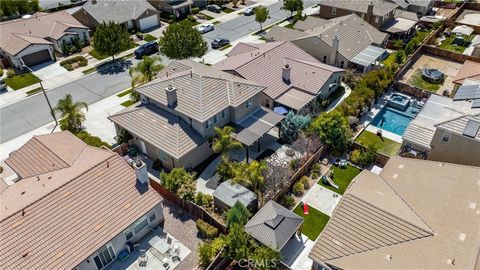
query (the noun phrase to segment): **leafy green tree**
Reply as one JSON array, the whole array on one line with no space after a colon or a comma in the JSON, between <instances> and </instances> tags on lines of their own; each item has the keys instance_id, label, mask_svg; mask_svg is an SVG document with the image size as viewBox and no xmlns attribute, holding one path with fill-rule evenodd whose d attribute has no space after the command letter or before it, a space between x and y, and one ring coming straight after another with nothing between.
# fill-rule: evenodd
<instances>
[{"instance_id":1,"label":"leafy green tree","mask_svg":"<svg viewBox=\"0 0 480 270\"><path fill-rule=\"evenodd\" d=\"M259 23L260 25L260 32L264 31L263 30L262 25L269 17L269 11L267 7L260 5L261 6L257 6L254 10L255 17L255 21Z\"/></svg>"},{"instance_id":2,"label":"leafy green tree","mask_svg":"<svg viewBox=\"0 0 480 270\"><path fill-rule=\"evenodd\" d=\"M196 30L191 22L187 21L180 21L182 22L170 24L164 32L162 37L160 37L159 44L161 53L172 59L185 59L193 57L202 57L208 51L208 44L203 38L200 32Z\"/></svg>"},{"instance_id":3,"label":"leafy green tree","mask_svg":"<svg viewBox=\"0 0 480 270\"><path fill-rule=\"evenodd\" d=\"M256 193L260 205L263 205L263 191L265 187L265 179L264 174L268 169L267 163L264 160L260 161L255 160L248 164L246 163L240 163L238 167L235 170L235 175L232 179L234 183L240 184L252 190Z\"/></svg>"},{"instance_id":4,"label":"leafy green tree","mask_svg":"<svg viewBox=\"0 0 480 270\"><path fill-rule=\"evenodd\" d=\"M251 215L250 211L240 202L238 200L228 211L226 215L226 224L229 229L234 224L238 224L244 226L248 221Z\"/></svg>"},{"instance_id":5,"label":"leafy green tree","mask_svg":"<svg viewBox=\"0 0 480 270\"><path fill-rule=\"evenodd\" d=\"M196 189L195 178L195 174L187 172L183 167L175 168L169 173L162 172L160 175L161 184L167 189L172 192L176 194L181 198L187 200L193 201L194 199Z\"/></svg>"},{"instance_id":6,"label":"leafy green tree","mask_svg":"<svg viewBox=\"0 0 480 270\"><path fill-rule=\"evenodd\" d=\"M125 50L131 47L132 42L129 34L127 30L124 26L117 24L112 21L107 23L105 22L99 25L96 29L93 38L93 48L98 52L104 55L112 56L112 60L114 60L116 55Z\"/></svg>"},{"instance_id":7,"label":"leafy green tree","mask_svg":"<svg viewBox=\"0 0 480 270\"><path fill-rule=\"evenodd\" d=\"M213 152L220 153L224 162L229 162L229 154L231 150L242 148L242 144L238 141L233 138L234 128L229 126L224 126L223 128L215 127L216 135L212 146Z\"/></svg>"},{"instance_id":8,"label":"leafy green tree","mask_svg":"<svg viewBox=\"0 0 480 270\"><path fill-rule=\"evenodd\" d=\"M130 95L130 99L134 102L138 102L140 99L140 95L135 91L135 87L140 84L148 82L154 79L157 73L165 67L159 63L163 60L158 56L144 56L142 61L133 67L130 68L129 73L132 78L132 82L131 83L132 87L132 91Z\"/></svg>"},{"instance_id":9,"label":"leafy green tree","mask_svg":"<svg viewBox=\"0 0 480 270\"><path fill-rule=\"evenodd\" d=\"M198 252L199 256L199 261L200 265L205 267L209 265L218 253L223 248L224 244L224 237L218 237L210 241L206 241L199 244Z\"/></svg>"},{"instance_id":10,"label":"leafy green tree","mask_svg":"<svg viewBox=\"0 0 480 270\"><path fill-rule=\"evenodd\" d=\"M341 152L343 153L347 148L349 144L351 136L351 131L348 125L348 121L340 112L336 111L330 111L332 112L325 113L315 118L310 126L310 131L317 133L321 141L326 145L335 151Z\"/></svg>"},{"instance_id":11,"label":"leafy green tree","mask_svg":"<svg viewBox=\"0 0 480 270\"><path fill-rule=\"evenodd\" d=\"M406 55L405 57L405 52L402 50L398 50L395 54L395 62L399 64L403 63L403 60L404 62Z\"/></svg>"},{"instance_id":12,"label":"leafy green tree","mask_svg":"<svg viewBox=\"0 0 480 270\"><path fill-rule=\"evenodd\" d=\"M262 245L263 246L256 247L252 255L254 261L257 262L261 262L263 263L258 263L255 265L256 269L261 270L265 270L276 269L278 265L281 258L280 252L274 250L266 246Z\"/></svg>"},{"instance_id":13,"label":"leafy green tree","mask_svg":"<svg viewBox=\"0 0 480 270\"><path fill-rule=\"evenodd\" d=\"M296 114L291 110L282 121L280 133L280 138L287 143L292 143L297 137L300 131L308 126L311 120L310 116L306 115L307 116Z\"/></svg>"},{"instance_id":14,"label":"leafy green tree","mask_svg":"<svg viewBox=\"0 0 480 270\"><path fill-rule=\"evenodd\" d=\"M357 149L352 152L351 159L352 162L362 166L367 166L371 164L375 161L376 157L377 148L375 145L371 144L365 147L366 148Z\"/></svg>"},{"instance_id":15,"label":"leafy green tree","mask_svg":"<svg viewBox=\"0 0 480 270\"><path fill-rule=\"evenodd\" d=\"M400 39L398 39L394 41L393 47L397 49L397 50L402 48L404 44L404 41Z\"/></svg>"},{"instance_id":16,"label":"leafy green tree","mask_svg":"<svg viewBox=\"0 0 480 270\"><path fill-rule=\"evenodd\" d=\"M82 123L86 120L85 115L80 109L85 108L88 112L88 107L87 103L80 101L74 102L72 97L70 94L66 94L64 98L58 100L57 106L53 108L53 113L60 113L62 120L60 120L61 128L63 130L68 130L74 133L80 131L82 127Z\"/></svg>"},{"instance_id":17,"label":"leafy green tree","mask_svg":"<svg viewBox=\"0 0 480 270\"><path fill-rule=\"evenodd\" d=\"M301 11L303 10L303 0L283 0L283 4L282 9L285 10L290 11L291 13L290 17L292 17L294 12Z\"/></svg>"},{"instance_id":18,"label":"leafy green tree","mask_svg":"<svg viewBox=\"0 0 480 270\"><path fill-rule=\"evenodd\" d=\"M234 224L230 227L228 235L225 236L225 244L224 255L231 259L238 260L242 259L249 258L252 251L253 241L250 235L245 232L242 225L238 224Z\"/></svg>"},{"instance_id":19,"label":"leafy green tree","mask_svg":"<svg viewBox=\"0 0 480 270\"><path fill-rule=\"evenodd\" d=\"M34 13L41 10L40 6L39 5L39 0L4 0L0 1L0 16L12 16L30 13Z\"/></svg>"}]
</instances>

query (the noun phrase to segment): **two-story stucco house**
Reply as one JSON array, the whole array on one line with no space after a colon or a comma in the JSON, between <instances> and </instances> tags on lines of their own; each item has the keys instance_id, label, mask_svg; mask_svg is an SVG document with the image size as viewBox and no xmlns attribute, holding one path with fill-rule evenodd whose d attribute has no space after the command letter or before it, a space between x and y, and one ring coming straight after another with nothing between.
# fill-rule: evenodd
<instances>
[{"instance_id":1,"label":"two-story stucco house","mask_svg":"<svg viewBox=\"0 0 480 270\"><path fill-rule=\"evenodd\" d=\"M85 44L90 41L89 28L83 25L71 15L65 11L58 11L60 12L48 13L38 12L32 15L30 18L14 20L0 23L0 55L8 61L10 65L20 70L23 70L23 65L32 66L40 64L47 61L55 60L54 51L61 53L63 44L71 45L76 37Z\"/></svg>"},{"instance_id":2,"label":"two-story stucco house","mask_svg":"<svg viewBox=\"0 0 480 270\"><path fill-rule=\"evenodd\" d=\"M19 180L12 185L8 185L0 178L0 228L2 232L0 244L3 248L0 263L2 269L56 269L101 270L111 264L132 244L136 243L164 220L161 203L163 198L149 186L148 172L144 163L130 165L116 153L106 149L89 146L68 131L64 131L47 135L35 136L17 150L11 153L5 162L18 176Z\"/></svg>"},{"instance_id":3,"label":"two-story stucco house","mask_svg":"<svg viewBox=\"0 0 480 270\"><path fill-rule=\"evenodd\" d=\"M242 78L199 63L187 60L173 61L160 72L155 80L141 86L135 90L141 95L141 104L126 109L109 117L115 124L117 130L125 129L133 136L134 144L138 146L139 150L154 160L160 160L163 167L169 169L177 167L193 168L209 157L213 153L211 149L211 138L216 134L214 127L222 127L230 123L241 128L238 132L237 139L248 146L256 142L284 117L261 106L262 93L265 87Z\"/></svg>"},{"instance_id":4,"label":"two-story stucco house","mask_svg":"<svg viewBox=\"0 0 480 270\"><path fill-rule=\"evenodd\" d=\"M215 64L214 67L262 85L266 86L262 100L262 105L268 108L273 108L280 106L300 112L308 112L310 107L315 105L317 99L327 98L340 84L344 70L340 68L328 65L320 62L314 57L291 42L287 41L280 42L271 42L263 44L244 43L240 43L236 46L227 54L229 57Z\"/></svg>"}]
</instances>

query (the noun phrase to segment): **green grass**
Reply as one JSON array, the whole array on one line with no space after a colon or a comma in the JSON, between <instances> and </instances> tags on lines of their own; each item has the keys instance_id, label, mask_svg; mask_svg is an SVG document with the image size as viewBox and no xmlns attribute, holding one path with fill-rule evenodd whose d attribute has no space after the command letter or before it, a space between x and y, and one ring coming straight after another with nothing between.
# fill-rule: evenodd
<instances>
[{"instance_id":1,"label":"green grass","mask_svg":"<svg viewBox=\"0 0 480 270\"><path fill-rule=\"evenodd\" d=\"M382 62L383 65L387 67L392 66L396 61L396 52L390 54L389 55L386 59L385 58Z\"/></svg>"},{"instance_id":2,"label":"green grass","mask_svg":"<svg viewBox=\"0 0 480 270\"><path fill-rule=\"evenodd\" d=\"M328 185L324 185L320 179L318 182L318 184L327 188L341 195L343 195L345 191L354 177L358 175L361 171L361 170L351 165L347 165L347 167L343 168L338 167L336 166L332 166L331 169L334 173L333 177L333 181L339 188L337 189L332 186Z\"/></svg>"},{"instance_id":3,"label":"green grass","mask_svg":"<svg viewBox=\"0 0 480 270\"><path fill-rule=\"evenodd\" d=\"M5 78L4 81L6 84L14 90L16 90L41 82L41 80L33 74L31 73L25 73L23 74L13 76L15 77L9 78Z\"/></svg>"},{"instance_id":4,"label":"green grass","mask_svg":"<svg viewBox=\"0 0 480 270\"><path fill-rule=\"evenodd\" d=\"M96 65L95 67L89 68L81 72L84 74L84 75L92 73L96 71L97 69Z\"/></svg>"},{"instance_id":5,"label":"green grass","mask_svg":"<svg viewBox=\"0 0 480 270\"><path fill-rule=\"evenodd\" d=\"M435 92L440 89L441 84L437 84L431 83L427 81L422 78L422 73L421 69L417 69L410 77L408 80L408 83L414 86L428 91Z\"/></svg>"},{"instance_id":6,"label":"green grass","mask_svg":"<svg viewBox=\"0 0 480 270\"><path fill-rule=\"evenodd\" d=\"M309 214L304 216L303 208L300 203L293 211L295 213L303 218L304 218L304 222L302 226L302 234L306 235L310 240L315 241L318 236L326 225L330 217L327 215L314 208L309 205Z\"/></svg>"},{"instance_id":7,"label":"green grass","mask_svg":"<svg viewBox=\"0 0 480 270\"><path fill-rule=\"evenodd\" d=\"M157 38L149 34L145 34L144 36L144 40L147 42L149 42L157 40Z\"/></svg>"},{"instance_id":8,"label":"green grass","mask_svg":"<svg viewBox=\"0 0 480 270\"><path fill-rule=\"evenodd\" d=\"M227 44L229 45L226 45L220 48L219 50L222 51L227 49L233 46L231 44Z\"/></svg>"},{"instance_id":9,"label":"green grass","mask_svg":"<svg viewBox=\"0 0 480 270\"><path fill-rule=\"evenodd\" d=\"M284 26L286 28L288 28L293 29L293 28L295 24L296 23L291 22L293 23L290 23Z\"/></svg>"},{"instance_id":10,"label":"green grass","mask_svg":"<svg viewBox=\"0 0 480 270\"><path fill-rule=\"evenodd\" d=\"M94 49L89 53L90 55L98 60L101 60L111 56L102 54ZM130 47L122 51L122 52L128 50L137 46L139 45L133 42L130 45Z\"/></svg>"},{"instance_id":11,"label":"green grass","mask_svg":"<svg viewBox=\"0 0 480 270\"><path fill-rule=\"evenodd\" d=\"M132 106L130 105L135 104L130 100L128 100L120 104L123 106L126 107Z\"/></svg>"},{"instance_id":12,"label":"green grass","mask_svg":"<svg viewBox=\"0 0 480 270\"><path fill-rule=\"evenodd\" d=\"M213 21L212 23L215 25L222 23L219 21Z\"/></svg>"},{"instance_id":13,"label":"green grass","mask_svg":"<svg viewBox=\"0 0 480 270\"><path fill-rule=\"evenodd\" d=\"M227 13L227 14L230 13L234 12L236 10L227 7L223 7L225 8L222 8L222 12Z\"/></svg>"},{"instance_id":14,"label":"green grass","mask_svg":"<svg viewBox=\"0 0 480 270\"><path fill-rule=\"evenodd\" d=\"M468 46L468 45L474 37L476 35L474 34L471 35L465 38L465 36L464 35L465 41L464 45L458 45L454 43L455 37L455 35L452 35L448 37L443 41L439 47L443 49L459 53L463 53L464 51Z\"/></svg>"},{"instance_id":15,"label":"green grass","mask_svg":"<svg viewBox=\"0 0 480 270\"><path fill-rule=\"evenodd\" d=\"M116 96L118 97L122 97L130 94L133 90L132 88L131 88L127 90L117 94Z\"/></svg>"},{"instance_id":16,"label":"green grass","mask_svg":"<svg viewBox=\"0 0 480 270\"><path fill-rule=\"evenodd\" d=\"M356 142L363 146L374 145L377 147L377 152L381 153L388 156L395 156L398 152L400 150L401 144L387 138L383 138L383 140L377 135L371 132L367 131L363 131L361 135L356 139Z\"/></svg>"},{"instance_id":17,"label":"green grass","mask_svg":"<svg viewBox=\"0 0 480 270\"><path fill-rule=\"evenodd\" d=\"M39 92L42 90L42 87L38 87L36 88L28 91L25 93L29 96Z\"/></svg>"},{"instance_id":18,"label":"green grass","mask_svg":"<svg viewBox=\"0 0 480 270\"><path fill-rule=\"evenodd\" d=\"M211 20L215 18L213 17L212 17L203 13L198 13L205 17L206 20Z\"/></svg>"}]
</instances>

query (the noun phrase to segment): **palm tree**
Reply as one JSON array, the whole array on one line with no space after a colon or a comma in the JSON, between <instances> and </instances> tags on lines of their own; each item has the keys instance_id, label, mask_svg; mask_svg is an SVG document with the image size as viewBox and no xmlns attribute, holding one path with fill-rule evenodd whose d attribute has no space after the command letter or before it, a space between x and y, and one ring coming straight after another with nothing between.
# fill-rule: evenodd
<instances>
[{"instance_id":1,"label":"palm tree","mask_svg":"<svg viewBox=\"0 0 480 270\"><path fill-rule=\"evenodd\" d=\"M80 101L74 102L70 94L66 94L63 99L58 100L57 105L53 110L54 113L60 113L62 120L60 121L62 130L68 130L72 132L78 132L82 127L82 122L85 121L85 114L80 109L85 108L88 112L88 106L86 102Z\"/></svg>"},{"instance_id":2,"label":"palm tree","mask_svg":"<svg viewBox=\"0 0 480 270\"><path fill-rule=\"evenodd\" d=\"M236 170L234 178L231 180L234 182L245 186L251 189L256 193L259 200L259 204L263 206L263 190L265 187L266 182L265 180L264 173L268 170L268 166L265 160L259 161L255 160L248 164L243 162Z\"/></svg>"},{"instance_id":3,"label":"palm tree","mask_svg":"<svg viewBox=\"0 0 480 270\"><path fill-rule=\"evenodd\" d=\"M215 130L217 134L215 138L215 140L212 147L213 151L217 153L220 153L224 162L228 162L229 160L229 152L234 149L237 149L242 148L242 144L233 138L232 133L234 132L234 128L233 128L229 126L222 127L224 128L215 127Z\"/></svg>"},{"instance_id":4,"label":"palm tree","mask_svg":"<svg viewBox=\"0 0 480 270\"><path fill-rule=\"evenodd\" d=\"M165 67L160 63L162 59L158 56L144 56L142 61L135 66L129 69L129 73L132 78L132 82L131 83L132 87L132 91L130 97L133 102L138 102L140 98L139 94L135 90L135 86L148 82L154 79L157 73Z\"/></svg>"}]
</instances>

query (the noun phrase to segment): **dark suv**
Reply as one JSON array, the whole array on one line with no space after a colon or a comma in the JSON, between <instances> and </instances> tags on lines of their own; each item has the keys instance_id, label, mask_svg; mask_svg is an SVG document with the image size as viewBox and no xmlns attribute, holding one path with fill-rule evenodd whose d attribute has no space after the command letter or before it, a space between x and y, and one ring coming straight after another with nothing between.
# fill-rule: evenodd
<instances>
[{"instance_id":1,"label":"dark suv","mask_svg":"<svg viewBox=\"0 0 480 270\"><path fill-rule=\"evenodd\" d=\"M217 38L213 40L211 44L211 47L214 49L220 48L229 44L230 44L230 41L228 39L224 38Z\"/></svg>"},{"instance_id":2,"label":"dark suv","mask_svg":"<svg viewBox=\"0 0 480 270\"><path fill-rule=\"evenodd\" d=\"M210 5L206 6L206 9L209 11L216 13L221 13L221 9L222 10L220 6L216 5Z\"/></svg>"},{"instance_id":3,"label":"dark suv","mask_svg":"<svg viewBox=\"0 0 480 270\"><path fill-rule=\"evenodd\" d=\"M158 44L156 41L152 41L142 45L134 51L135 56L136 58L140 58L144 56L145 55L149 55L155 53L159 51Z\"/></svg>"}]
</instances>

